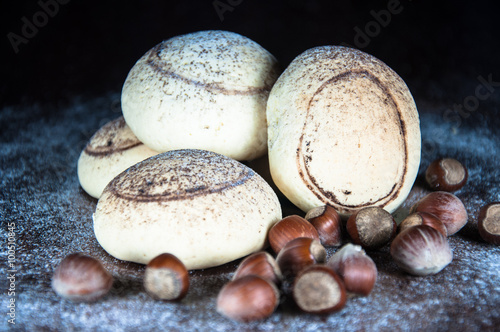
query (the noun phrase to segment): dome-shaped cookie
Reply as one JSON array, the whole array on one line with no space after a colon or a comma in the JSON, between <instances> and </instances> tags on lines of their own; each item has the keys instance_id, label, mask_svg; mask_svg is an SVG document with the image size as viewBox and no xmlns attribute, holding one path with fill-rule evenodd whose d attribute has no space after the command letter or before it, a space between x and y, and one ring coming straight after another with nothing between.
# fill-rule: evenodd
<instances>
[{"instance_id":1,"label":"dome-shaped cookie","mask_svg":"<svg viewBox=\"0 0 500 332\"><path fill-rule=\"evenodd\" d=\"M305 211L317 206L327 204L332 206L343 215L349 215L363 207L378 206L392 212L405 200L415 180L419 166L421 145L418 113L412 96L404 81L388 66L374 57L361 51L344 47L324 46L307 50L294 60L276 82L269 96L267 108L270 169L274 181L280 190L296 205Z\"/></svg>"},{"instance_id":2,"label":"dome-shaped cookie","mask_svg":"<svg viewBox=\"0 0 500 332\"><path fill-rule=\"evenodd\" d=\"M266 244L267 232L272 225L281 219L281 208L277 196L266 182L251 169L232 159L216 153L200 150L176 150L163 153L143 161L131 167L112 180L105 189L98 203L94 217L94 229L97 240L108 253L119 259L146 264L154 257L162 253L170 253L176 256L190 269L207 268L225 263L262 249Z\"/></svg>"},{"instance_id":3,"label":"dome-shaped cookie","mask_svg":"<svg viewBox=\"0 0 500 332\"><path fill-rule=\"evenodd\" d=\"M162 152L174 149L202 149L217 152L238 160L251 160L267 153L267 131L265 110L268 94L279 74L277 61L271 54L255 42L238 34L225 31L201 31L171 38L157 45L140 58L129 73L122 90L122 108L126 121L138 138L152 149Z\"/></svg>"},{"instance_id":4,"label":"dome-shaped cookie","mask_svg":"<svg viewBox=\"0 0 500 332\"><path fill-rule=\"evenodd\" d=\"M125 122L123 117L120 117L107 123L93 135L84 149L81 153L78 161L77 170L79 181L83 189L90 195L96 198L99 198L104 188L115 176L136 163L159 153L152 150L139 141L130 129Z\"/></svg>"}]
</instances>

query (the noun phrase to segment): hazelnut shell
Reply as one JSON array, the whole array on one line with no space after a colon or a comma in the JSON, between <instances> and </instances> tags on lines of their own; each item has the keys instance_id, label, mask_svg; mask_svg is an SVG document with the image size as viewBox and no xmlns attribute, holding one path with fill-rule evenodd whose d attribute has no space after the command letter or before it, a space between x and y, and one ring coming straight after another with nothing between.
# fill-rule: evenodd
<instances>
[{"instance_id":1,"label":"hazelnut shell","mask_svg":"<svg viewBox=\"0 0 500 332\"><path fill-rule=\"evenodd\" d=\"M409 228L398 234L391 244L390 253L392 257L399 267L408 273L419 276L423 276L438 273L451 262L453 257L452 252L448 243L447 238L434 228L424 225L420 225Z\"/></svg>"},{"instance_id":2,"label":"hazelnut shell","mask_svg":"<svg viewBox=\"0 0 500 332\"><path fill-rule=\"evenodd\" d=\"M272 227L269 231L268 237L269 243L274 252L278 254L285 245L290 241L296 238L303 237L308 237L314 239L320 240L318 233L312 224L305 219L297 215L292 215L284 218L274 225Z\"/></svg>"},{"instance_id":3,"label":"hazelnut shell","mask_svg":"<svg viewBox=\"0 0 500 332\"><path fill-rule=\"evenodd\" d=\"M344 307L346 300L346 291L343 283L341 279L333 270L326 266L322 265L312 265L303 269L295 279L293 287L293 295L295 302L300 309L308 313L325 314L337 311Z\"/></svg>"},{"instance_id":4,"label":"hazelnut shell","mask_svg":"<svg viewBox=\"0 0 500 332\"><path fill-rule=\"evenodd\" d=\"M339 275L344 282L347 291L366 296L371 292L377 279L377 269L375 264L372 260L359 245L347 244L338 251L327 261L327 265Z\"/></svg>"},{"instance_id":5,"label":"hazelnut shell","mask_svg":"<svg viewBox=\"0 0 500 332\"><path fill-rule=\"evenodd\" d=\"M478 220L478 230L480 235L485 241L496 245L500 245L500 202L493 202L495 203L490 203L484 206L480 209Z\"/></svg>"},{"instance_id":6,"label":"hazelnut shell","mask_svg":"<svg viewBox=\"0 0 500 332\"><path fill-rule=\"evenodd\" d=\"M157 256L148 263L145 270L144 281L144 287L147 293L153 298L159 300L180 300L187 294L189 287L189 277L188 272L184 264L175 256L169 253L165 253Z\"/></svg>"},{"instance_id":7,"label":"hazelnut shell","mask_svg":"<svg viewBox=\"0 0 500 332\"><path fill-rule=\"evenodd\" d=\"M294 276L305 267L313 264L326 262L326 251L319 241L311 238L297 238L287 243L277 256L276 260L281 270L285 277L290 276Z\"/></svg>"},{"instance_id":8,"label":"hazelnut shell","mask_svg":"<svg viewBox=\"0 0 500 332\"><path fill-rule=\"evenodd\" d=\"M383 209L378 207L368 207L360 210L350 216L347 222L346 227L348 233L351 237L354 243L360 245L364 248L369 249L376 249L381 247L390 242L395 235L397 230L397 225L391 214Z\"/></svg>"},{"instance_id":9,"label":"hazelnut shell","mask_svg":"<svg viewBox=\"0 0 500 332\"><path fill-rule=\"evenodd\" d=\"M219 293L217 299L217 311L223 315L234 320L243 322L247 322L264 319L270 316L278 306L280 297L278 288L271 282L265 279L255 275L247 275L231 281L224 286Z\"/></svg>"},{"instance_id":10,"label":"hazelnut shell","mask_svg":"<svg viewBox=\"0 0 500 332\"><path fill-rule=\"evenodd\" d=\"M449 158L441 158L443 159L438 159L432 162L428 167L425 174L426 181L431 189L450 192L458 190L464 186L468 178L468 172L465 166L455 159Z\"/></svg>"},{"instance_id":11,"label":"hazelnut shell","mask_svg":"<svg viewBox=\"0 0 500 332\"><path fill-rule=\"evenodd\" d=\"M450 193L442 191L436 191L438 192L433 192L425 196L421 199L411 208L410 213L419 212L424 212L432 214L440 220L445 226L447 230L447 235L450 236L454 234L464 227L468 220L468 215L465 207L461 200L456 196Z\"/></svg>"},{"instance_id":12,"label":"hazelnut shell","mask_svg":"<svg viewBox=\"0 0 500 332\"><path fill-rule=\"evenodd\" d=\"M74 253L65 257L56 269L52 279L52 287L57 294L72 301L79 302L92 302L104 296L110 289L113 283L113 279L111 275L103 266L99 260L80 253Z\"/></svg>"},{"instance_id":13,"label":"hazelnut shell","mask_svg":"<svg viewBox=\"0 0 500 332\"><path fill-rule=\"evenodd\" d=\"M278 285L281 283L283 277L280 269L274 258L268 253L263 251L248 255L239 265L233 277L233 280L240 278L247 275L256 275L269 280Z\"/></svg>"},{"instance_id":14,"label":"hazelnut shell","mask_svg":"<svg viewBox=\"0 0 500 332\"><path fill-rule=\"evenodd\" d=\"M445 236L447 236L447 230L444 224L435 216L429 213L423 212L416 212L407 216L398 226L399 232L401 232L407 228L414 226L421 225L426 225L436 229Z\"/></svg>"},{"instance_id":15,"label":"hazelnut shell","mask_svg":"<svg viewBox=\"0 0 500 332\"><path fill-rule=\"evenodd\" d=\"M326 246L340 246L342 243L342 239L341 220L339 215L332 206L324 205L312 209L307 212L305 219L307 220L314 226L318 233L321 243Z\"/></svg>"}]
</instances>

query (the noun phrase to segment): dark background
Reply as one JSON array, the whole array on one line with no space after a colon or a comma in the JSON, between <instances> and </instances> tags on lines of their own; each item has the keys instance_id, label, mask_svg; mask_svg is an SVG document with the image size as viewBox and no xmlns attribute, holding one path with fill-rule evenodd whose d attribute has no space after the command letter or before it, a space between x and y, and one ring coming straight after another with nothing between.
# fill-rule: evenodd
<instances>
[{"instance_id":1,"label":"dark background","mask_svg":"<svg viewBox=\"0 0 500 332\"><path fill-rule=\"evenodd\" d=\"M355 42L356 27L364 31L368 23L375 20L370 11L386 10L390 1L365 1L299 0L281 1L219 0L233 9L224 12L222 21L215 8L213 0L199 1L93 1L73 0L59 7L56 14L47 21L27 43L19 45L19 53L15 53L7 36L10 31L22 37L23 16L33 23L33 16L42 9L37 0L27 1L1 1L1 51L2 57L0 99L3 105L35 102L48 103L61 103L77 96L93 96L108 92L119 92L129 70L146 51L161 41L180 34L209 29L219 29L237 32L256 41L276 56L284 69L295 56L314 46L345 43L360 48L384 61L403 77L416 99L439 100L446 103L460 102L462 98L472 93L478 76L486 77L491 73L494 81L500 81L499 66L500 41L498 23L498 12L492 1L436 1L400 0L400 13L391 16L387 25L364 45ZM470 87L464 88L463 81L470 81ZM41 0L45 3L56 0Z\"/></svg>"}]
</instances>

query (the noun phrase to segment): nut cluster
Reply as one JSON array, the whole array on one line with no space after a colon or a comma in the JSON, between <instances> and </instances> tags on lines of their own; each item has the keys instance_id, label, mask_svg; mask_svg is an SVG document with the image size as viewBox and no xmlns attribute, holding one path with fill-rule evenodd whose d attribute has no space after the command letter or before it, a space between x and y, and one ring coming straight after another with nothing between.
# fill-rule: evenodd
<instances>
[{"instance_id":1,"label":"nut cluster","mask_svg":"<svg viewBox=\"0 0 500 332\"><path fill-rule=\"evenodd\" d=\"M377 277L377 271L374 263L358 245L355 250L352 245L342 249L326 263L327 253L323 245L338 246L342 243L341 221L336 211L328 206L320 206L309 211L305 218L295 215L283 218L269 231L268 238L273 251L277 253L276 260L267 252L255 253L242 260L233 277L220 291L217 300L217 311L223 315L234 320L245 322L264 319L270 316L278 307L280 290L286 296L290 296L301 310L310 313L323 314L337 311L345 306L348 292L366 296L371 292Z\"/></svg>"}]
</instances>

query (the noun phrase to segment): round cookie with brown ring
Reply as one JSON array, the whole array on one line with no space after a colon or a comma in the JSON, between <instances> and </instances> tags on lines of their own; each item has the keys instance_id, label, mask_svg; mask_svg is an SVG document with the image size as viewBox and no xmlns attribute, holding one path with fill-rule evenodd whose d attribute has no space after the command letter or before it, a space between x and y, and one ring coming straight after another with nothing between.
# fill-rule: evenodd
<instances>
[{"instance_id":1,"label":"round cookie with brown ring","mask_svg":"<svg viewBox=\"0 0 500 332\"><path fill-rule=\"evenodd\" d=\"M381 61L370 55L358 50L339 46L324 46L310 49L295 58L274 85L269 97L267 106L269 158L271 174L276 185L287 198L304 211L325 204L332 206L345 218L363 207L378 206L392 213L406 199L415 180L420 162L421 141L418 112L410 91L404 82L394 71Z\"/></svg>"},{"instance_id":2,"label":"round cookie with brown ring","mask_svg":"<svg viewBox=\"0 0 500 332\"><path fill-rule=\"evenodd\" d=\"M282 214L279 200L271 188L261 177L248 167L226 156L203 150L176 150L163 153L145 160L131 167L116 177L108 184L99 200L93 217L95 235L101 246L110 254L118 259L145 264L158 255L165 252L173 254L183 262L187 269L200 269L220 265L263 249L267 245L266 241L268 230L281 219Z\"/></svg>"},{"instance_id":3,"label":"round cookie with brown ring","mask_svg":"<svg viewBox=\"0 0 500 332\"><path fill-rule=\"evenodd\" d=\"M95 198L99 198L105 186L117 175L129 167L145 159L158 154L158 152L152 150L139 141L130 129L122 116L109 122L102 127L93 135L80 155L77 167L78 179L83 189L90 195Z\"/></svg>"},{"instance_id":4,"label":"round cookie with brown ring","mask_svg":"<svg viewBox=\"0 0 500 332\"><path fill-rule=\"evenodd\" d=\"M254 41L235 33L224 31L201 31L174 37L158 44L141 57L129 72L122 90L122 109L126 121L138 138L152 149L162 152L174 149L202 149L216 152L238 160L251 160L266 154L267 147L266 102L272 86L279 75L278 63L274 56Z\"/></svg>"}]
</instances>

